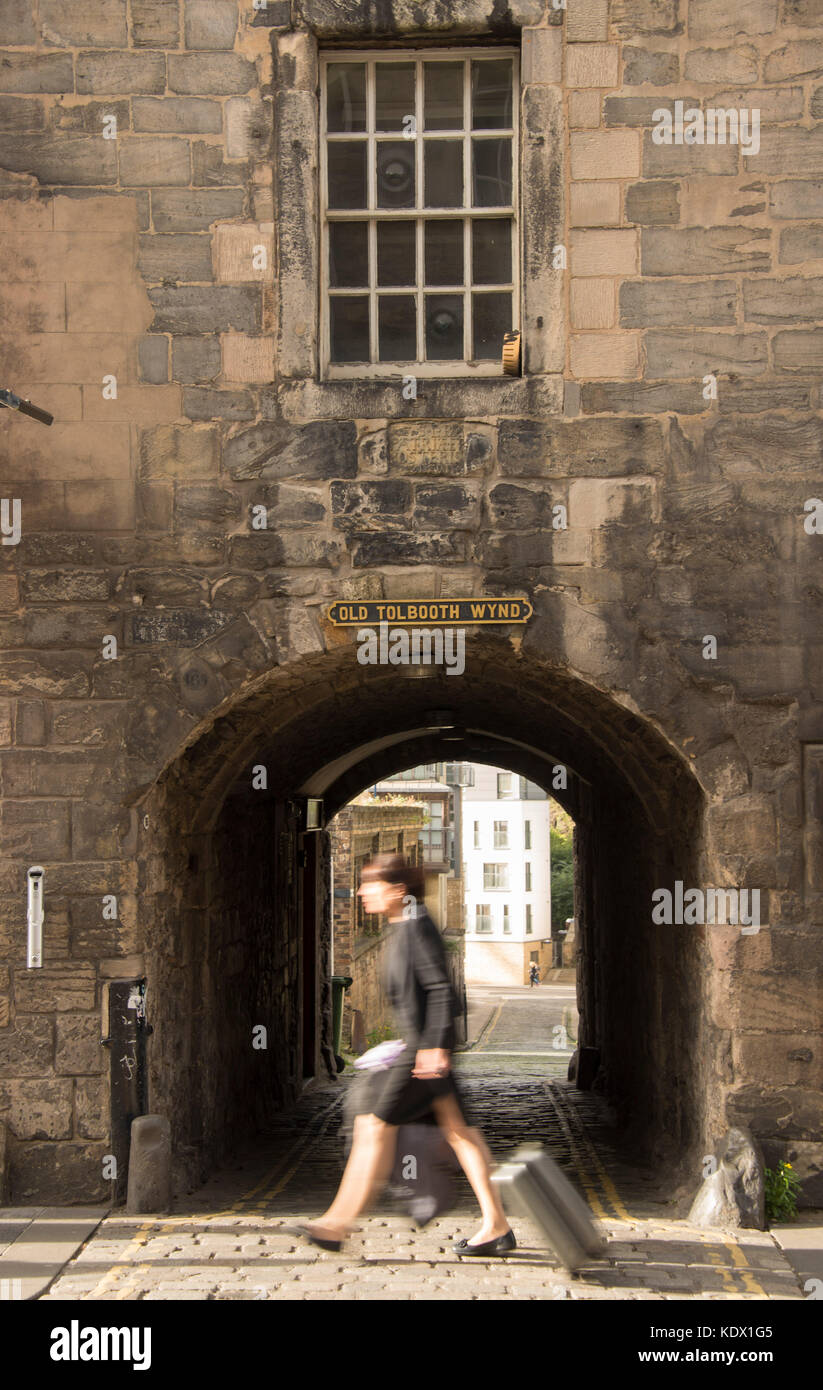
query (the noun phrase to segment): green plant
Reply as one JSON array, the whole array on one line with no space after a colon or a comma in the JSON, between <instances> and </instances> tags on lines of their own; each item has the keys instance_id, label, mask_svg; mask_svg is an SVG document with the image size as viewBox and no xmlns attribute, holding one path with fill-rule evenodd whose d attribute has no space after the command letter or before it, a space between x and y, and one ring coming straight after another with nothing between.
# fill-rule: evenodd
<instances>
[{"instance_id":1,"label":"green plant","mask_svg":"<svg viewBox=\"0 0 823 1390\"><path fill-rule=\"evenodd\" d=\"M797 1220L797 1210L796 1199L801 1187L800 1183L790 1163L781 1161L774 1170L768 1168L764 1169L765 1185L765 1208L767 1220Z\"/></svg>"},{"instance_id":2,"label":"green plant","mask_svg":"<svg viewBox=\"0 0 823 1390\"><path fill-rule=\"evenodd\" d=\"M550 832L551 878L551 912L552 930L556 931L564 929L566 919L574 915L574 873L572 837L552 828Z\"/></svg>"},{"instance_id":3,"label":"green plant","mask_svg":"<svg viewBox=\"0 0 823 1390\"><path fill-rule=\"evenodd\" d=\"M387 1023L382 1023L367 1033L366 1038L369 1048L375 1047L382 1042L390 1039L396 1036L391 1024Z\"/></svg>"}]
</instances>

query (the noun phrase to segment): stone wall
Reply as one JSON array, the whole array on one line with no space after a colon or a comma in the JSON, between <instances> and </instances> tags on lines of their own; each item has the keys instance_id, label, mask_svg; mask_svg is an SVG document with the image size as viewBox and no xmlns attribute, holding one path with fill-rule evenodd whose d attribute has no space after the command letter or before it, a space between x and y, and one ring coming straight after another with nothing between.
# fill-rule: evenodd
<instances>
[{"instance_id":1,"label":"stone wall","mask_svg":"<svg viewBox=\"0 0 823 1390\"><path fill-rule=\"evenodd\" d=\"M254 1108L255 1059L238 1060L252 1011L282 1010L282 1040L295 1039L293 926L302 912L294 797L354 749L375 762L374 740L426 728L426 710L460 707L470 749L499 764L501 735L512 767L537 778L565 759L578 834L580 1042L600 1047L604 1083L651 1145L664 1140L693 1175L728 1121L751 1123L770 1160L791 1156L811 1196L820 1193L823 1129L819 944L823 925L821 540L803 507L821 492L823 21L806 0L576 0L563 12L535 0L411 5L297 0L256 10L245 0L5 0L0 13L0 230L7 268L0 291L0 382L55 413L51 429L1 411L2 496L22 503L20 543L0 546L0 1121L9 1129L11 1201L89 1200L99 1193L108 1088L96 1052L108 980L145 971L153 1040L152 1103L178 1119L177 1180L190 1181L219 1150L237 1108L219 1068L239 1067L240 1095ZM403 400L396 383L317 380L317 43L333 39L518 39L522 47L524 377L423 382L416 401ZM525 593L535 609L528 628L470 632L465 678L422 682L356 667L351 636L324 618L332 598L492 595ZM651 926L650 893L677 880L761 889L762 930ZM655 144L654 110L675 103L760 109L761 147ZM25 871L35 862L46 871L45 968L25 971ZM253 767L267 760L272 811L235 824L223 798L249 795ZM282 817L274 886L258 863L239 901L211 873L233 876L267 850L270 817ZM268 1074L263 1103L279 1103L305 1076L294 1057ZM318 1026L328 1027L328 979L319 978ZM201 999L223 1031L208 1039ZM117 896L117 919L102 918L102 898ZM261 995L244 978L259 965Z\"/></svg>"}]
</instances>

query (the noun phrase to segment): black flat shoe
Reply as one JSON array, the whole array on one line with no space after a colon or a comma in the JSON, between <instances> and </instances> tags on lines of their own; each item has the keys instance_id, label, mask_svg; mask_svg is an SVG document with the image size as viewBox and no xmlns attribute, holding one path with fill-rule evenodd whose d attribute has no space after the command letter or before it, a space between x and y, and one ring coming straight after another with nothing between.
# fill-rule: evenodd
<instances>
[{"instance_id":1,"label":"black flat shoe","mask_svg":"<svg viewBox=\"0 0 823 1390\"><path fill-rule=\"evenodd\" d=\"M288 1232L301 1236L321 1248L338 1253L342 1246L342 1239L334 1240L318 1236L305 1225L301 1224L295 1224L280 1228Z\"/></svg>"},{"instance_id":2,"label":"black flat shoe","mask_svg":"<svg viewBox=\"0 0 823 1390\"><path fill-rule=\"evenodd\" d=\"M478 1245L470 1245L466 1239L455 1242L453 1248L459 1255L483 1256L505 1255L516 1248L516 1241L512 1229L502 1236Z\"/></svg>"}]
</instances>

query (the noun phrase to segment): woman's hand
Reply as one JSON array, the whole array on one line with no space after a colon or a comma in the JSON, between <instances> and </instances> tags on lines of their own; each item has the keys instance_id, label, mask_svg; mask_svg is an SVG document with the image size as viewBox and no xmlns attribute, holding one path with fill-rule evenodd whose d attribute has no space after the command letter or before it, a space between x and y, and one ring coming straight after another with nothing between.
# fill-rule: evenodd
<instances>
[{"instance_id":1,"label":"woman's hand","mask_svg":"<svg viewBox=\"0 0 823 1390\"><path fill-rule=\"evenodd\" d=\"M447 1074L450 1068L449 1052L445 1049L421 1049L416 1052L415 1064L412 1075L421 1079L431 1079Z\"/></svg>"}]
</instances>

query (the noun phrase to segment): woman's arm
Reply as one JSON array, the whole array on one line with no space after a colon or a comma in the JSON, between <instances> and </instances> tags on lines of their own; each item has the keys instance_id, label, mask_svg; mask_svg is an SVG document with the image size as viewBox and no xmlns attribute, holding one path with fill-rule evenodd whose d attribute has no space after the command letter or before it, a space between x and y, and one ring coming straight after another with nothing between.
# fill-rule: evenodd
<instances>
[{"instance_id":1,"label":"woman's arm","mask_svg":"<svg viewBox=\"0 0 823 1390\"><path fill-rule=\"evenodd\" d=\"M415 976L425 992L426 1011L419 1041L420 1050L451 1050L454 1044L454 1025L452 1009L452 991L442 939L434 923L427 917L421 917L412 928L412 947Z\"/></svg>"}]
</instances>

